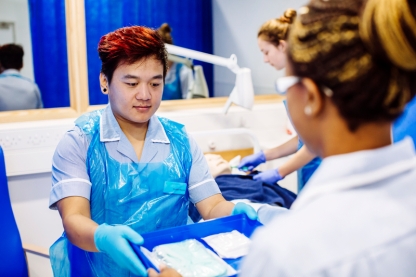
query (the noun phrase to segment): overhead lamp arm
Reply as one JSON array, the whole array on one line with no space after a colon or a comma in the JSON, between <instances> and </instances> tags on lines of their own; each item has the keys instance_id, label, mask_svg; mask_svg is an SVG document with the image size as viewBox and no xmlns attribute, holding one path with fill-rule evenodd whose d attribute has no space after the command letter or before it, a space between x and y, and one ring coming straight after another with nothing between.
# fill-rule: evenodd
<instances>
[{"instance_id":1,"label":"overhead lamp arm","mask_svg":"<svg viewBox=\"0 0 416 277\"><path fill-rule=\"evenodd\" d=\"M189 58L186 58L179 56L171 54L168 54L168 60L174 62L183 64L188 67L191 68L193 67L193 60Z\"/></svg>"},{"instance_id":2,"label":"overhead lamp arm","mask_svg":"<svg viewBox=\"0 0 416 277\"><path fill-rule=\"evenodd\" d=\"M251 70L247 68L240 68L237 63L237 59L236 55L232 54L229 59L185 48L169 44L165 44L167 50L169 54L181 56L217 65L226 67L236 74L236 80L235 85L230 95L224 108L224 113L228 113L227 112L232 103L234 103L245 108L250 109L252 108L254 100L254 92L251 75Z\"/></svg>"}]
</instances>

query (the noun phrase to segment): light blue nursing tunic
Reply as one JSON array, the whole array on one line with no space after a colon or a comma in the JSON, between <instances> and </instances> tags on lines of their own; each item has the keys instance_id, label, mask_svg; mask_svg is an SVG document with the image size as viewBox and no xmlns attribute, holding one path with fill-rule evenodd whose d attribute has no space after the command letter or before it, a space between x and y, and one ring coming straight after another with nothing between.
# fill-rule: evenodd
<instances>
[{"instance_id":1,"label":"light blue nursing tunic","mask_svg":"<svg viewBox=\"0 0 416 277\"><path fill-rule=\"evenodd\" d=\"M90 200L91 183L86 166L86 161L89 144L86 137L79 127L75 126L74 128L66 133L57 146L53 159L52 170L52 188L50 194L50 209L56 209L56 202L63 198L70 196L80 196ZM192 158L192 163L189 175L188 189L189 193L190 201L195 204L202 200L220 192L219 188L212 176L205 158L202 152L192 137L188 136ZM102 123L100 133L102 142L104 142L109 155L121 163L135 162L139 162L136 154L131 144L120 128L111 110L111 106L107 106L103 112L101 119ZM152 163L164 161L170 152L170 142L162 125L158 117L154 116L150 119L140 162L141 163Z\"/></svg>"},{"instance_id":2,"label":"light blue nursing tunic","mask_svg":"<svg viewBox=\"0 0 416 277\"><path fill-rule=\"evenodd\" d=\"M0 76L0 111L22 110L31 109L36 109L43 108L43 103L41 97L40 91L37 85L31 80L27 78L22 76L18 70L12 69L6 69Z\"/></svg>"}]
</instances>

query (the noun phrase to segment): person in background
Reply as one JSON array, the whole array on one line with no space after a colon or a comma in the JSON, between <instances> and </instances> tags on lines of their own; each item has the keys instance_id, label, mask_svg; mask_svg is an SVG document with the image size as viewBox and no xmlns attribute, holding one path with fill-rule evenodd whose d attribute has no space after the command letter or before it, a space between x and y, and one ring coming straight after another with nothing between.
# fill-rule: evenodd
<instances>
[{"instance_id":1,"label":"person in background","mask_svg":"<svg viewBox=\"0 0 416 277\"><path fill-rule=\"evenodd\" d=\"M164 80L167 70L167 53L163 41L155 30L139 26L133 26L118 29L103 36L98 43L98 53L102 63L100 78L101 91L109 96L109 105L104 109L86 113L75 121L75 127L66 133L57 146L52 163L52 187L50 195L50 208L59 210L65 232L50 248L52 268L55 276L117 276L146 275L145 269L129 243L142 244L144 239L138 234L188 224L188 208L190 204L195 206L204 219L211 219L245 212L250 219L257 219L257 214L253 208L243 203L234 204L225 200L210 173L205 158L193 139L187 133L184 126L168 119L154 116L161 103Z\"/></svg>"},{"instance_id":2,"label":"person in background","mask_svg":"<svg viewBox=\"0 0 416 277\"><path fill-rule=\"evenodd\" d=\"M322 163L291 207L290 211L274 218L270 224L258 228L254 233L249 253L242 261L239 276L334 276L338 277L355 276L393 276L410 277L416 275L416 185L416 152L411 138L406 138L393 144L391 140L391 125L402 113L408 103L416 96L416 2L404 0L342 0L334 1L312 0L299 10L299 15L289 35L288 45L286 75L278 80L279 85L286 88L288 110L295 128L309 150L323 158ZM178 276L174 269L164 269L160 276ZM149 271L149 277L159 276L154 271Z\"/></svg>"},{"instance_id":3,"label":"person in background","mask_svg":"<svg viewBox=\"0 0 416 277\"><path fill-rule=\"evenodd\" d=\"M163 93L162 100L186 99L189 91L192 87L194 82L193 71L188 67L180 63L168 61L168 70L166 75L164 89ZM166 22L159 27L158 32L164 42L165 43L173 45L173 39L171 35L172 29Z\"/></svg>"},{"instance_id":4,"label":"person in background","mask_svg":"<svg viewBox=\"0 0 416 277\"><path fill-rule=\"evenodd\" d=\"M254 180L260 180L267 183L275 183L281 180L286 176L294 171L298 171L298 193L304 186L319 165L321 160L309 151L303 144L299 137L295 136L285 143L274 148L265 150L246 157L242 159L239 168L250 171L259 165L268 161L288 156L294 154L289 160L277 168L264 171L254 176ZM296 11L288 8L280 18L269 20L262 25L258 32L258 45L264 57L264 62L268 63L277 70L285 68L287 60L286 57L288 32L296 16Z\"/></svg>"},{"instance_id":5,"label":"person in background","mask_svg":"<svg viewBox=\"0 0 416 277\"><path fill-rule=\"evenodd\" d=\"M416 192L416 155L413 143L409 138L391 144L391 124L401 115L407 104L416 96L416 27L416 2L403 0L351 0L331 1L313 0L302 10L289 35L287 76L278 81L286 84L288 110L294 126L309 150L323 158L322 163L292 206L289 212L274 218L271 223L254 233L252 247L243 263L240 276L416 276L416 202L414 196Z\"/></svg>"},{"instance_id":6,"label":"person in background","mask_svg":"<svg viewBox=\"0 0 416 277\"><path fill-rule=\"evenodd\" d=\"M20 71L23 67L23 62L24 50L20 45L12 44L7 44L0 46L0 111L24 110L29 109L38 109L43 108L43 104L40 91L37 85L31 80L21 75Z\"/></svg>"}]
</instances>

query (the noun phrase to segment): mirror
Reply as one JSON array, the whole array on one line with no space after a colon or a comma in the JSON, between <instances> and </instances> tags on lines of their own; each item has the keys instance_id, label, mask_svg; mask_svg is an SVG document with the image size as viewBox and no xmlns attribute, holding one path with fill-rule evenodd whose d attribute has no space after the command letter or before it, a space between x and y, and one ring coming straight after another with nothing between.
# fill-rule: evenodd
<instances>
[{"instance_id":1,"label":"mirror","mask_svg":"<svg viewBox=\"0 0 416 277\"><path fill-rule=\"evenodd\" d=\"M24 52L23 61L23 68L18 72L12 69L7 71L2 74L2 78L7 78L6 82L11 86L6 89L10 92L10 88L14 83L16 86L16 93L20 93L19 104L15 100L10 101L10 105L5 104L1 109L6 110L8 109L13 110L25 107L32 110L36 106L47 108L69 107L70 103L68 69L66 39L65 6L64 1L59 1L55 3L49 1L19 0L0 0L0 45L12 43L22 46ZM41 95L34 95L33 92L37 90L33 82L36 83ZM33 101L40 101L35 105ZM27 100L23 96L27 95ZM14 95L10 94L11 99Z\"/></svg>"},{"instance_id":2,"label":"mirror","mask_svg":"<svg viewBox=\"0 0 416 277\"><path fill-rule=\"evenodd\" d=\"M9 0L0 0L0 46L9 43L16 43L22 46L25 52L23 59L23 67L20 74L34 81L33 63L30 30L29 10L28 1L18 0L13 1Z\"/></svg>"},{"instance_id":3,"label":"mirror","mask_svg":"<svg viewBox=\"0 0 416 277\"><path fill-rule=\"evenodd\" d=\"M223 57L230 57L231 53L237 56L239 66L250 68L252 73L254 91L256 95L276 95L274 87L275 79L284 74L284 70L278 71L268 64L263 61L263 56L258 47L257 42L257 33L262 24L268 20L274 18L279 18L287 8L297 9L308 1L302 0L294 0L290 1L278 0L273 1L267 0L249 1L251 0L230 0L226 1L218 0L212 0L213 14L213 30L214 54ZM216 96L228 96L234 85L234 80L235 76L226 68L214 66L214 88Z\"/></svg>"},{"instance_id":4,"label":"mirror","mask_svg":"<svg viewBox=\"0 0 416 277\"><path fill-rule=\"evenodd\" d=\"M48 108L32 110L20 110L16 111L0 112L0 123L4 123L69 118L75 118L88 109L88 95L84 92L88 91L88 84L86 66L85 43L85 27L84 18L83 1L73 1L69 0L52 2L48 1L29 0L28 7L32 7L30 13L42 12L39 16L45 16L45 13L57 12L56 18L64 28L61 32L60 36L66 36L66 47L62 49L65 53L58 58L50 55L43 59L47 66L49 61L61 59L67 57L65 64L62 68L50 68L54 71L46 77L51 81L55 81L59 85L59 81L68 82L69 86L68 98L69 98L70 107L60 108ZM51 29L46 28L40 36L44 39L41 49L47 53L54 53L49 49L48 38L41 36L47 34ZM52 97L65 98L65 90L56 89ZM22 3L26 0L0 0L0 3L9 5L16 2ZM57 22L49 19L49 24L56 26ZM58 78L62 72L67 72L64 77ZM9 13L21 12L21 10L13 10ZM36 70L34 75L36 76Z\"/></svg>"},{"instance_id":5,"label":"mirror","mask_svg":"<svg viewBox=\"0 0 416 277\"><path fill-rule=\"evenodd\" d=\"M226 1L213 0L209 1L190 1L189 4L197 6L212 17L212 26L207 26L203 34L213 34L213 40L211 44L203 41L199 44L212 48L211 53L223 57L229 57L233 52L237 55L239 67L247 67L252 69L255 94L268 94L255 97L255 103L268 103L282 100L274 93L273 82L279 73L268 65L263 63L261 53L257 48L256 41L257 28L266 20L276 16L280 16L286 8L293 7L297 8L304 2L299 0L293 1L289 4L282 0L271 2L267 0L260 0L255 2L247 0L232 0ZM87 54L85 15L85 5L84 0L65 0L67 48L69 83L70 108L56 108L8 112L0 112L0 123L30 121L66 118L75 118L87 111L102 107L102 105L89 105L89 97L88 74L92 74L90 88L99 92L98 77L99 68L93 73L87 73ZM215 66L212 73L212 83L209 92L216 98L204 99L178 100L164 101L161 106L160 111L168 111L195 108L216 107L225 105L227 98L220 96L228 96L234 84L235 78L228 69ZM180 15L185 14L178 5L172 4L172 9L165 19L150 25L157 27L163 22L177 22L179 27L173 30L172 35L176 36L177 30L186 30L187 39L192 43L195 30L183 24ZM101 16L107 19L106 24L99 26L102 34L113 29L108 27L113 16L123 12L119 9L114 9L110 11L108 6L102 6L101 0L95 2L97 6L90 8L96 11L95 16ZM139 10L139 14L134 13L136 17L145 17L146 8L137 9L140 1L134 1L132 6L124 6L123 9L131 12ZM154 4L146 10L159 11L161 7L160 1L146 1ZM91 44L96 47L100 34ZM204 67L205 76L208 80L208 70ZM122 23L124 25L134 24L130 21ZM91 56L97 56L95 48ZM14 2L15 0L1 0L7 2ZM246 14L250 14L250 20L247 20ZM193 48L206 52L211 52L203 49ZM108 1L115 5L116 1ZM178 3L180 1L168 1ZM106 17L102 14L111 15Z\"/></svg>"},{"instance_id":6,"label":"mirror","mask_svg":"<svg viewBox=\"0 0 416 277\"><path fill-rule=\"evenodd\" d=\"M304 4L304 0L285 1L281 0L275 1L262 0L258 1L238 0L220 1L222 0L200 1L185 0L181 1L140 1L127 0L121 1L95 0L85 0L89 81L90 105L104 104L108 101L106 96L101 94L98 82L98 75L101 68L96 49L101 36L122 26L135 25L143 25L158 28L161 24L166 22L171 26L174 45L216 55L220 57L228 58L234 53L237 57L239 67L249 67L252 71L254 89L255 95L275 95L274 82L277 77L283 75L283 70L279 72L268 64L264 63L262 54L257 45L257 31L264 22L272 18L280 17L287 8L298 8ZM236 76L229 69L219 66L215 66L194 60L194 64L202 64L205 78L207 82L210 97L228 97L234 87ZM250 14L250 21L246 16Z\"/></svg>"},{"instance_id":7,"label":"mirror","mask_svg":"<svg viewBox=\"0 0 416 277\"><path fill-rule=\"evenodd\" d=\"M120 1L98 0L85 0L85 13L87 44L88 73L90 105L105 104L108 102L107 96L102 94L99 85L98 79L101 64L97 52L97 46L101 37L109 32L113 31L124 26L135 25L141 25L151 27L157 29L165 22L169 24L172 30L172 36L174 44L180 46L208 53L212 53L212 28L211 1L198 1L192 0L170 1L148 1L126 0ZM194 61L194 65L202 65L205 77L209 90L212 91L212 79L213 81L212 65L203 63L199 61ZM182 68L186 70L187 66Z\"/></svg>"}]
</instances>

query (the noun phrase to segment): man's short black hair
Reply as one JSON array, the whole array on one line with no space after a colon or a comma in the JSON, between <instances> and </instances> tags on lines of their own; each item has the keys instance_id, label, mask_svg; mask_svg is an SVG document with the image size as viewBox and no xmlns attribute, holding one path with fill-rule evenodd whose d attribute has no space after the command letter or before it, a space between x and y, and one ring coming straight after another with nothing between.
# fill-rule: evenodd
<instances>
[{"instance_id":1,"label":"man's short black hair","mask_svg":"<svg viewBox=\"0 0 416 277\"><path fill-rule=\"evenodd\" d=\"M1 46L0 47L0 64L5 70L8 69L15 69L20 70L23 66L23 59L24 51L22 47L22 46L15 44L6 44Z\"/></svg>"}]
</instances>

